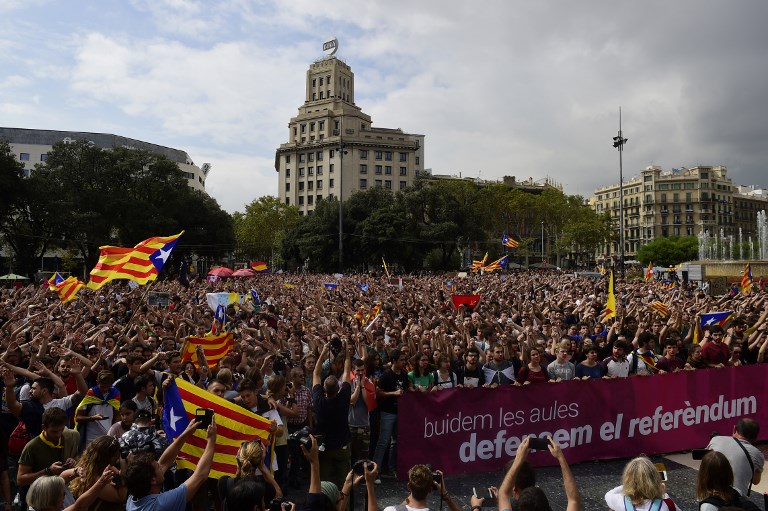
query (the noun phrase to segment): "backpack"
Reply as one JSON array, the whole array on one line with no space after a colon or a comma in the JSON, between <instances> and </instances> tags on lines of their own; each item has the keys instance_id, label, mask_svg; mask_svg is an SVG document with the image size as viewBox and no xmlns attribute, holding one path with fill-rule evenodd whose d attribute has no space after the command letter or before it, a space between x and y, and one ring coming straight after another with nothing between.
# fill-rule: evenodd
<instances>
[{"instance_id":1,"label":"backpack","mask_svg":"<svg viewBox=\"0 0 768 511\"><path fill-rule=\"evenodd\" d=\"M740 494L735 490L733 490L734 496L733 498L727 501L718 496L711 496L704 500L699 505L699 509L705 503L710 504L718 508L728 506L750 511L760 511L760 508L750 500Z\"/></svg>"},{"instance_id":2,"label":"backpack","mask_svg":"<svg viewBox=\"0 0 768 511\"><path fill-rule=\"evenodd\" d=\"M14 458L19 458L25 446L30 440L31 438L24 421L20 420L10 435L8 442L8 455Z\"/></svg>"}]
</instances>

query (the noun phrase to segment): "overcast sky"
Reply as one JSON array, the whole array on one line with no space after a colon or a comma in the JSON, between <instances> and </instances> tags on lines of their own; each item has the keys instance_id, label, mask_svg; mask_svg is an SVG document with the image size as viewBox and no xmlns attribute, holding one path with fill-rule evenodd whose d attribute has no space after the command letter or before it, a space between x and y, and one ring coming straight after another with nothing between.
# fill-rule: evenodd
<instances>
[{"instance_id":1,"label":"overcast sky","mask_svg":"<svg viewBox=\"0 0 768 511\"><path fill-rule=\"evenodd\" d=\"M247 0L0 0L0 126L112 133L187 151L197 164L212 163L206 189L230 213L262 195L277 193L274 150L288 139L287 124L304 100L305 71L321 55L322 42L332 35L339 39L339 56L355 73L356 104L373 117L373 125L426 135L424 165L437 174L458 174L489 179L510 175L537 180L549 177L561 183L566 193L590 196L596 187L618 182L618 153L610 144L618 129L619 105L623 112L625 180L652 163L666 168L724 164L736 183L768 186L768 28L768 2L761 0L531 1L383 0L377 1Z\"/></svg>"}]
</instances>

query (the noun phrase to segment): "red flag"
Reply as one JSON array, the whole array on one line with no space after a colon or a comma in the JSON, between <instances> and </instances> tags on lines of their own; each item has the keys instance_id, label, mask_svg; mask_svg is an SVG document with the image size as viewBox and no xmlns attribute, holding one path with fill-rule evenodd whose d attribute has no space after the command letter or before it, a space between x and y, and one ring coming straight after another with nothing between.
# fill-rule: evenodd
<instances>
[{"instance_id":1,"label":"red flag","mask_svg":"<svg viewBox=\"0 0 768 511\"><path fill-rule=\"evenodd\" d=\"M462 305L466 305L471 308L475 308L481 299L481 295L462 295L454 294L451 296L454 306L458 309Z\"/></svg>"}]
</instances>

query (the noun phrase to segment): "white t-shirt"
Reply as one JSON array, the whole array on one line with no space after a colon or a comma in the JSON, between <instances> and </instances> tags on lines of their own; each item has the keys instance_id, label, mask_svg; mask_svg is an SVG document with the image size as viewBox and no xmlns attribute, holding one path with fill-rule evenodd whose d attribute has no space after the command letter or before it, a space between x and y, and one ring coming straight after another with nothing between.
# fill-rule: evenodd
<instances>
[{"instance_id":1,"label":"white t-shirt","mask_svg":"<svg viewBox=\"0 0 768 511\"><path fill-rule=\"evenodd\" d=\"M415 508L408 505L405 505L407 511L429 511L429 508ZM386 506L383 511L396 511L396 506Z\"/></svg>"}]
</instances>

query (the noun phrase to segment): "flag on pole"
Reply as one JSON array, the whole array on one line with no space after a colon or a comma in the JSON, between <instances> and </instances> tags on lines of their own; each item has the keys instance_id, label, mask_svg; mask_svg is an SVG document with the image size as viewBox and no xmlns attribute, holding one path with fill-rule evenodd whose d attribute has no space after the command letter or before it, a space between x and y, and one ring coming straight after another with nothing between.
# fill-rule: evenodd
<instances>
[{"instance_id":1,"label":"flag on pole","mask_svg":"<svg viewBox=\"0 0 768 511\"><path fill-rule=\"evenodd\" d=\"M489 272L506 268L507 264L507 256L503 256L503 257L491 263L484 267L484 271Z\"/></svg>"},{"instance_id":2,"label":"flag on pole","mask_svg":"<svg viewBox=\"0 0 768 511\"><path fill-rule=\"evenodd\" d=\"M164 392L163 424L168 440L171 441L180 435L194 418L197 408L209 408L214 410L217 429L216 448L209 477L218 479L224 476L235 476L237 469L236 455L243 442L259 439L265 442L269 437L270 421L238 405L217 396L180 378L175 378ZM199 429L186 440L177 459L177 467L195 470L207 444L206 430Z\"/></svg>"},{"instance_id":3,"label":"flag on pole","mask_svg":"<svg viewBox=\"0 0 768 511\"><path fill-rule=\"evenodd\" d=\"M505 233L502 240L502 245L503 245L509 248L518 248L520 243L508 237L509 236Z\"/></svg>"},{"instance_id":4,"label":"flag on pole","mask_svg":"<svg viewBox=\"0 0 768 511\"><path fill-rule=\"evenodd\" d=\"M384 257L382 257L382 261L387 277L391 279L391 276L388 270L387 264L386 263Z\"/></svg>"},{"instance_id":5,"label":"flag on pole","mask_svg":"<svg viewBox=\"0 0 768 511\"><path fill-rule=\"evenodd\" d=\"M59 285L63 284L65 280L57 271L48 281L50 291L57 291Z\"/></svg>"},{"instance_id":6,"label":"flag on pole","mask_svg":"<svg viewBox=\"0 0 768 511\"><path fill-rule=\"evenodd\" d=\"M208 366L212 368L216 366L219 360L230 353L234 346L234 340L231 332L226 332L213 336L193 337L189 337L185 346L185 350L182 354L182 362L192 361L199 368L199 362L196 349L197 346L202 346Z\"/></svg>"},{"instance_id":7,"label":"flag on pole","mask_svg":"<svg viewBox=\"0 0 768 511\"><path fill-rule=\"evenodd\" d=\"M221 304L217 306L212 323L210 331L205 335L214 336L218 335L224 331L226 324L226 307Z\"/></svg>"},{"instance_id":8,"label":"flag on pole","mask_svg":"<svg viewBox=\"0 0 768 511\"><path fill-rule=\"evenodd\" d=\"M143 241L132 248L105 246L100 247L100 256L96 265L90 273L90 280L86 287L95 290L99 289L109 281L117 279L127 279L143 285L150 281L154 281L162 268L167 261L178 240L184 231L174 236L156 236Z\"/></svg>"},{"instance_id":9,"label":"flag on pole","mask_svg":"<svg viewBox=\"0 0 768 511\"><path fill-rule=\"evenodd\" d=\"M465 305L473 309L477 306L481 298L481 295L477 294L466 295L452 294L451 298L455 308L458 309L461 305Z\"/></svg>"},{"instance_id":10,"label":"flag on pole","mask_svg":"<svg viewBox=\"0 0 768 511\"><path fill-rule=\"evenodd\" d=\"M750 294L752 289L752 281L753 283L751 268L750 263L745 263L744 273L741 282L741 290L743 294Z\"/></svg>"},{"instance_id":11,"label":"flag on pole","mask_svg":"<svg viewBox=\"0 0 768 511\"><path fill-rule=\"evenodd\" d=\"M250 294L251 298L256 305L261 305L262 303L257 291L253 288L250 292Z\"/></svg>"},{"instance_id":12,"label":"flag on pole","mask_svg":"<svg viewBox=\"0 0 768 511\"><path fill-rule=\"evenodd\" d=\"M648 263L650 264L646 270L644 278L646 282L653 283L655 280L655 276L653 271L653 267L652 263Z\"/></svg>"},{"instance_id":13,"label":"flag on pole","mask_svg":"<svg viewBox=\"0 0 768 511\"><path fill-rule=\"evenodd\" d=\"M610 272L609 280L608 295L605 308L606 314L604 318L605 319L615 318L617 309L616 306L616 300L614 290L614 278L613 271Z\"/></svg>"},{"instance_id":14,"label":"flag on pole","mask_svg":"<svg viewBox=\"0 0 768 511\"><path fill-rule=\"evenodd\" d=\"M87 285L74 276L70 276L58 287L57 292L62 303L67 303L78 298L77 293Z\"/></svg>"},{"instance_id":15,"label":"flag on pole","mask_svg":"<svg viewBox=\"0 0 768 511\"><path fill-rule=\"evenodd\" d=\"M481 261L473 260L471 268L473 272L477 272L484 269L485 268L485 264L488 258L488 254L487 251L484 257Z\"/></svg>"}]
</instances>

